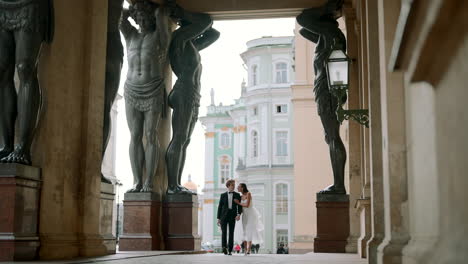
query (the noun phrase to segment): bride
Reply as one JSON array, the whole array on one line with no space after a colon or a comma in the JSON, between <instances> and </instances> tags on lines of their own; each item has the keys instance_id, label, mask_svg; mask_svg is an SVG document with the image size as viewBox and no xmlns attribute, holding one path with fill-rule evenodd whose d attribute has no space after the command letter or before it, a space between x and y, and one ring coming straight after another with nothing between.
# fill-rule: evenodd
<instances>
[{"instance_id":1,"label":"bride","mask_svg":"<svg viewBox=\"0 0 468 264\"><path fill-rule=\"evenodd\" d=\"M247 187L245 183L240 183L238 186L238 191L242 194L241 201L235 200L233 201L243 207L242 219L243 233L243 241L246 255L250 254L251 250L252 242L255 244L259 244L263 242L263 235L262 237L263 225L260 219L260 215L256 208L253 207L252 196Z\"/></svg>"}]
</instances>

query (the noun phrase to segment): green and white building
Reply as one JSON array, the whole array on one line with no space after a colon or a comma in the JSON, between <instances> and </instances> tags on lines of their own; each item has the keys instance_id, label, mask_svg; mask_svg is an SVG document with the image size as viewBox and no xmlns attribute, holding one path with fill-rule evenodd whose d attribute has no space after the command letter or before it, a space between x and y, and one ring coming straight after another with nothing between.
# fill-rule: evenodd
<instances>
[{"instance_id":1,"label":"green and white building","mask_svg":"<svg viewBox=\"0 0 468 264\"><path fill-rule=\"evenodd\" d=\"M205 185L202 198L203 225L202 236L203 242L218 245L221 239L221 233L217 223L217 207L220 194L226 191L225 180L232 178L238 182L245 182L252 194L254 206L259 210L265 227L264 242L261 246L262 252L275 252L278 244L291 242L294 226L294 209L292 201L294 194L293 153L293 117L291 101L291 86L294 81L293 60L293 37L265 37L247 42L247 49L241 56L248 70L248 83L243 82L241 97L232 105L216 107L213 89L211 95L211 104L207 110L207 115L200 118L206 132L205 159ZM241 228L236 227L237 233L241 233Z\"/></svg>"}]
</instances>

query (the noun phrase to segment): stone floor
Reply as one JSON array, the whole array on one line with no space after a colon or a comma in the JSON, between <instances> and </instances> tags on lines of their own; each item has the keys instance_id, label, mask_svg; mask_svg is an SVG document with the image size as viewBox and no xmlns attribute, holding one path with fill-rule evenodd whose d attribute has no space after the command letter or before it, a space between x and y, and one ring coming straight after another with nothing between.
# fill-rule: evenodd
<instances>
[{"instance_id":1,"label":"stone floor","mask_svg":"<svg viewBox=\"0 0 468 264\"><path fill-rule=\"evenodd\" d=\"M120 253L110 256L92 259L86 259L71 261L62 261L46 262L42 261L32 262L10 262L15 264L22 263L28 264L31 263L44 263L67 264L80 264L91 263L114 264L184 264L188 263L195 264L276 264L284 263L297 264L364 264L368 262L364 259L360 259L356 254L325 254L311 253L303 255L292 255L256 254L245 256L240 254L236 254L232 256L225 256L221 254L184 254L184 252L134 252L130 253Z\"/></svg>"}]
</instances>

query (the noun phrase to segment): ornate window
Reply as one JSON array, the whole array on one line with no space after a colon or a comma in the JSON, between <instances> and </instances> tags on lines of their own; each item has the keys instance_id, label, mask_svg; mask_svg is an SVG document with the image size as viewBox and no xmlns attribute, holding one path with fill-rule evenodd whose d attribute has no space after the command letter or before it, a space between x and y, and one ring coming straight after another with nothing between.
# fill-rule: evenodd
<instances>
[{"instance_id":1,"label":"ornate window","mask_svg":"<svg viewBox=\"0 0 468 264\"><path fill-rule=\"evenodd\" d=\"M223 185L224 185L226 181L230 178L231 166L231 161L229 157L225 155L223 157L222 155L219 161L220 180L220 184Z\"/></svg>"},{"instance_id":2,"label":"ornate window","mask_svg":"<svg viewBox=\"0 0 468 264\"><path fill-rule=\"evenodd\" d=\"M276 185L276 214L281 215L288 214L288 188L287 184L281 183Z\"/></svg>"},{"instance_id":3,"label":"ornate window","mask_svg":"<svg viewBox=\"0 0 468 264\"><path fill-rule=\"evenodd\" d=\"M288 132L286 131L277 131L276 134L276 156L288 156Z\"/></svg>"},{"instance_id":4,"label":"ornate window","mask_svg":"<svg viewBox=\"0 0 468 264\"><path fill-rule=\"evenodd\" d=\"M252 130L252 157L258 157L259 148L258 139L258 132L254 130L253 132Z\"/></svg>"},{"instance_id":5,"label":"ornate window","mask_svg":"<svg viewBox=\"0 0 468 264\"><path fill-rule=\"evenodd\" d=\"M253 65L252 68L252 85L255 86L258 84L258 67L257 65Z\"/></svg>"},{"instance_id":6,"label":"ornate window","mask_svg":"<svg viewBox=\"0 0 468 264\"><path fill-rule=\"evenodd\" d=\"M221 140L220 144L221 148L229 148L231 144L230 141L230 135L227 133L222 133L221 136Z\"/></svg>"},{"instance_id":7,"label":"ornate window","mask_svg":"<svg viewBox=\"0 0 468 264\"><path fill-rule=\"evenodd\" d=\"M286 83L288 82L287 63L283 62L280 62L275 64L275 78L276 76L275 82L278 83Z\"/></svg>"}]
</instances>

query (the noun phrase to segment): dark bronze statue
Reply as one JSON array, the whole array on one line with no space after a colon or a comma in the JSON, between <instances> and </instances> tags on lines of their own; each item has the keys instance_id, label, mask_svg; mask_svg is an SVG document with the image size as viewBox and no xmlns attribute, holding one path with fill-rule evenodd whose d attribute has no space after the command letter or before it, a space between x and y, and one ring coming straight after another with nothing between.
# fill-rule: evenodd
<instances>
[{"instance_id":1,"label":"dark bronze statue","mask_svg":"<svg viewBox=\"0 0 468 264\"><path fill-rule=\"evenodd\" d=\"M104 105L103 137L103 144L102 155L103 159L109 140L111 128L111 112L119 87L124 53L119 28L119 22L122 11L123 0L108 0L108 22L106 62L105 90ZM104 182L110 183L108 179L106 179L101 173L101 180Z\"/></svg>"},{"instance_id":2,"label":"dark bronze statue","mask_svg":"<svg viewBox=\"0 0 468 264\"><path fill-rule=\"evenodd\" d=\"M120 29L126 40L128 63L128 72L124 90L124 95L126 106L126 115L131 135L131 139L129 151L134 181L134 186L128 192L151 192L160 154L160 147L157 135L158 129L165 107L165 73L167 62L167 53L170 37L170 33L165 8L147 0L139 0L130 5L129 10L123 9ZM128 19L130 15L138 25L139 30L132 26ZM146 174L146 180L143 185L143 174L144 170ZM143 136L145 137L145 147L143 143Z\"/></svg>"},{"instance_id":3,"label":"dark bronze statue","mask_svg":"<svg viewBox=\"0 0 468 264\"><path fill-rule=\"evenodd\" d=\"M314 91L320 117L325 131L325 139L329 147L330 155L334 178L334 184L321 191L321 193L345 194L344 177L346 158L346 150L344 145L340 136L340 125L335 111L338 104L338 99L330 93L325 63L334 45L341 45L346 48L346 40L344 35L339 28L336 20L340 15L343 0L330 0L325 6L317 8L305 9L297 18L297 22L303 27L300 31L301 35L307 39L317 44L315 52L314 68L315 74ZM339 100L346 100L344 97Z\"/></svg>"},{"instance_id":4,"label":"dark bronze statue","mask_svg":"<svg viewBox=\"0 0 468 264\"><path fill-rule=\"evenodd\" d=\"M173 136L168 148L166 155L166 159L168 178L168 194L191 193L189 190L181 186L181 178L186 156L186 150L190 142L190 137L198 118L198 109L200 105L200 79L202 71L201 60L199 51L209 46L219 38L219 32L212 28L212 20L209 15L200 13L193 13L183 9L172 1L168 2L171 14L171 17L177 21L179 28L172 35L172 39L169 50L169 56L171 65L174 72L177 77L177 80L168 98L169 106L173 109L172 120L172 124Z\"/></svg>"},{"instance_id":5,"label":"dark bronze statue","mask_svg":"<svg viewBox=\"0 0 468 264\"><path fill-rule=\"evenodd\" d=\"M0 151L0 161L6 163L17 163L31 165L31 159L30 150L39 116L41 101L41 94L37 74L38 61L43 42L51 42L53 37L53 15L52 0L0 0L0 142L4 143ZM14 81L15 68L19 78L19 86L16 93ZM17 141L15 145L15 124L18 120L17 129Z\"/></svg>"}]
</instances>

